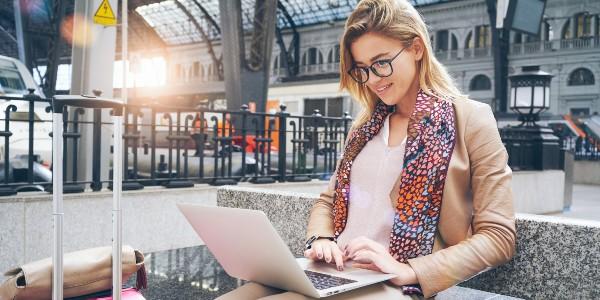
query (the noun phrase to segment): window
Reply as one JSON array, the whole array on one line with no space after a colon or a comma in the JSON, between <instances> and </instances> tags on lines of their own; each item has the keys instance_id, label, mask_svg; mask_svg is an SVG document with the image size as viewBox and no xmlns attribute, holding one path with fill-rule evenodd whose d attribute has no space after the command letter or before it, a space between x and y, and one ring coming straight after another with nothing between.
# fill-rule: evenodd
<instances>
[{"instance_id":1,"label":"window","mask_svg":"<svg viewBox=\"0 0 600 300\"><path fill-rule=\"evenodd\" d=\"M474 47L473 33L471 32L470 31L466 38L465 47L467 49L473 49Z\"/></svg>"},{"instance_id":2,"label":"window","mask_svg":"<svg viewBox=\"0 0 600 300\"><path fill-rule=\"evenodd\" d=\"M202 76L203 74L203 67L199 64L201 63L197 61L193 63L193 77L197 78Z\"/></svg>"},{"instance_id":3,"label":"window","mask_svg":"<svg viewBox=\"0 0 600 300\"><path fill-rule=\"evenodd\" d=\"M590 109L588 108L571 108L570 110L570 114L573 116L585 116L589 115Z\"/></svg>"},{"instance_id":4,"label":"window","mask_svg":"<svg viewBox=\"0 0 600 300\"><path fill-rule=\"evenodd\" d=\"M565 24L563 28L561 37L564 39L591 37L594 34L592 28L594 18L598 18L598 15L591 15L587 12L583 12L575 15L573 19L568 20ZM571 33L571 21L575 20L575 31ZM599 28L598 22L595 23Z\"/></svg>"},{"instance_id":5,"label":"window","mask_svg":"<svg viewBox=\"0 0 600 300\"><path fill-rule=\"evenodd\" d=\"M458 41L455 35L453 34L451 34L451 50L457 50L458 48Z\"/></svg>"},{"instance_id":6,"label":"window","mask_svg":"<svg viewBox=\"0 0 600 300\"><path fill-rule=\"evenodd\" d=\"M447 51L448 49L448 44L449 34L448 30L442 30L437 32L436 43L436 49L439 51Z\"/></svg>"},{"instance_id":7,"label":"window","mask_svg":"<svg viewBox=\"0 0 600 300\"><path fill-rule=\"evenodd\" d=\"M302 61L302 65L312 65L321 64L323 60L322 54L320 52L317 48L311 47L304 54Z\"/></svg>"},{"instance_id":8,"label":"window","mask_svg":"<svg viewBox=\"0 0 600 300\"><path fill-rule=\"evenodd\" d=\"M343 97L336 97L334 98L322 98L304 99L304 115L309 116L313 114L315 109L318 109L321 115L328 117L339 117L343 116ZM305 126L312 126L313 123L311 119L305 119ZM318 126L323 126L326 124L323 122L319 122Z\"/></svg>"},{"instance_id":9,"label":"window","mask_svg":"<svg viewBox=\"0 0 600 300\"><path fill-rule=\"evenodd\" d=\"M476 26L476 45L475 43L476 48L485 48L490 46L491 44L491 34L490 27L491 26L487 25Z\"/></svg>"},{"instance_id":10,"label":"window","mask_svg":"<svg viewBox=\"0 0 600 300\"><path fill-rule=\"evenodd\" d=\"M569 19L565 24L564 26L561 34L561 38L564 40L571 39L572 37L571 28L570 23L571 23Z\"/></svg>"},{"instance_id":11,"label":"window","mask_svg":"<svg viewBox=\"0 0 600 300\"><path fill-rule=\"evenodd\" d=\"M17 68L12 62L3 62L2 60L0 67L0 92L9 93L19 94L23 94L26 92L26 88Z\"/></svg>"},{"instance_id":12,"label":"window","mask_svg":"<svg viewBox=\"0 0 600 300\"><path fill-rule=\"evenodd\" d=\"M595 79L593 73L589 70L585 68L579 68L575 70L569 75L568 81L568 85L571 86L575 86L594 85L595 83Z\"/></svg>"},{"instance_id":13,"label":"window","mask_svg":"<svg viewBox=\"0 0 600 300\"><path fill-rule=\"evenodd\" d=\"M487 76L479 74L481 75L477 75L471 80L469 88L472 91L480 91L491 90L491 82L490 80Z\"/></svg>"},{"instance_id":14,"label":"window","mask_svg":"<svg viewBox=\"0 0 600 300\"><path fill-rule=\"evenodd\" d=\"M336 63L340 62L340 49L339 45L335 45L333 49L331 50L330 51L328 57L328 63Z\"/></svg>"},{"instance_id":15,"label":"window","mask_svg":"<svg viewBox=\"0 0 600 300\"><path fill-rule=\"evenodd\" d=\"M592 36L592 30L591 32L592 26L592 20L594 16L586 12L582 13L580 13L576 15L575 16L576 32L576 36L577 38L584 37L588 37Z\"/></svg>"}]
</instances>

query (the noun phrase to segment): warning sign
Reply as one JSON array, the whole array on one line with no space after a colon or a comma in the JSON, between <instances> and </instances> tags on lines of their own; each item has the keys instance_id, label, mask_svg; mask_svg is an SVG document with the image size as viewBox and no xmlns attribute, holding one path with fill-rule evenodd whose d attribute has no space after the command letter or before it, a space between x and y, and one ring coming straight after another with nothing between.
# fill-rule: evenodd
<instances>
[{"instance_id":1,"label":"warning sign","mask_svg":"<svg viewBox=\"0 0 600 300\"><path fill-rule=\"evenodd\" d=\"M111 26L116 25L116 18L113 10L108 0L103 0L98 8L95 13L93 18L94 22L94 23L106 26Z\"/></svg>"}]
</instances>

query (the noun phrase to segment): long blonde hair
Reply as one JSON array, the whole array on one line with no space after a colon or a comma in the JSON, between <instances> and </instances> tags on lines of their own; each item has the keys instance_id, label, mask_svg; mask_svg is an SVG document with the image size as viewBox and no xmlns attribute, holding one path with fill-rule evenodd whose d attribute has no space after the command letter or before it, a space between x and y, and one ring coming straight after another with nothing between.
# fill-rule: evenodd
<instances>
[{"instance_id":1,"label":"long blonde hair","mask_svg":"<svg viewBox=\"0 0 600 300\"><path fill-rule=\"evenodd\" d=\"M419 63L419 81L420 87L425 93L441 95L445 98L455 101L467 98L459 90L445 68L433 54L427 27L418 11L406 0L361 0L347 19L344 32L340 44L340 90L346 89L362 106L362 111L353 124L354 128L366 123L374 111L378 97L363 84L359 84L351 78L347 72L354 64L350 51L350 45L362 35L368 32L375 32L401 41L407 46L411 46L413 40L418 36L424 44L424 50L422 58Z\"/></svg>"}]
</instances>

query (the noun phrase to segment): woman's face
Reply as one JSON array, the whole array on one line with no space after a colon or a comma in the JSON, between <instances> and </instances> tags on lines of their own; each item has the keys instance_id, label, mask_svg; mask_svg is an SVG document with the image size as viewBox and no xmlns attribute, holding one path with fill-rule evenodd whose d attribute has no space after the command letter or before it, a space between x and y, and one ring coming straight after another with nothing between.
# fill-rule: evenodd
<instances>
[{"instance_id":1,"label":"woman's face","mask_svg":"<svg viewBox=\"0 0 600 300\"><path fill-rule=\"evenodd\" d=\"M369 70L368 81L364 84L385 103L388 105L396 105L402 102L405 97L410 95L409 92L416 92L418 89L418 76L417 63L422 57L422 45L419 38L415 38L411 46L404 49L404 44L399 40L382 35L378 33L369 32L362 35L350 45L350 51L356 66L369 68L372 65L379 70L387 70L383 61L393 59L391 62L393 73L387 77L380 77L374 74L372 70Z\"/></svg>"}]
</instances>

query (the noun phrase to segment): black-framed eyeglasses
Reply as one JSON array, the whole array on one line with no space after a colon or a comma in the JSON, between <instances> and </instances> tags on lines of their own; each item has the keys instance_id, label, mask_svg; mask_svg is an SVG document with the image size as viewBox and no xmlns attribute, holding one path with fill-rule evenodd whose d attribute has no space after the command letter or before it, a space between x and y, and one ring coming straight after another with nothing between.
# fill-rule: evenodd
<instances>
[{"instance_id":1,"label":"black-framed eyeglasses","mask_svg":"<svg viewBox=\"0 0 600 300\"><path fill-rule=\"evenodd\" d=\"M376 76L381 77L388 77L392 75L393 71L392 63L406 48L406 47L401 50L393 57L389 59L384 59L376 61L368 67L362 67L354 65L347 73L352 77L352 79L361 84L363 84L367 82L369 78L369 70L371 70Z\"/></svg>"}]
</instances>

